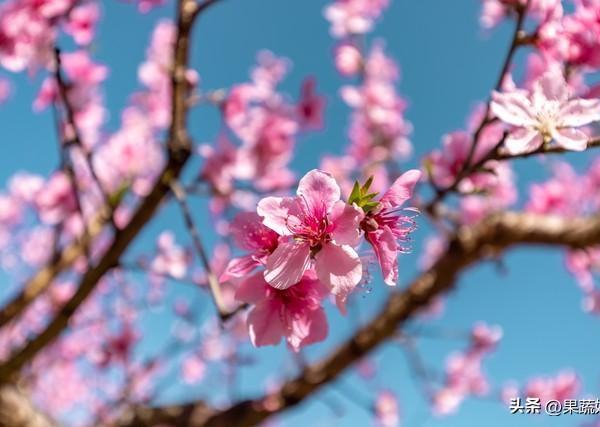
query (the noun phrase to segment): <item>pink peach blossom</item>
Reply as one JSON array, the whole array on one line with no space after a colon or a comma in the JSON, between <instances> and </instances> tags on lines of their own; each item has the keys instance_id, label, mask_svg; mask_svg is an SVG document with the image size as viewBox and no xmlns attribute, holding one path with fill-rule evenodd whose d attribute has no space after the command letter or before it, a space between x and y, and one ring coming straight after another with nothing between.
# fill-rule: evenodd
<instances>
[{"instance_id":1,"label":"pink peach blossom","mask_svg":"<svg viewBox=\"0 0 600 427\"><path fill-rule=\"evenodd\" d=\"M385 390L378 393L375 402L376 425L382 427L398 427L400 423L399 406L397 396L392 392L388 390Z\"/></svg>"},{"instance_id":2,"label":"pink peach blossom","mask_svg":"<svg viewBox=\"0 0 600 427\"><path fill-rule=\"evenodd\" d=\"M174 234L168 230L160 234L157 240L157 256L152 260L151 267L152 272L163 275L167 275L177 279L181 279L185 277L190 261L190 254L183 248L176 244Z\"/></svg>"},{"instance_id":3,"label":"pink peach blossom","mask_svg":"<svg viewBox=\"0 0 600 427\"><path fill-rule=\"evenodd\" d=\"M345 37L349 35L362 34L366 33L371 30L374 20L378 18L384 10L389 4L389 0L337 0L325 8L324 14L331 24L331 34L335 37Z\"/></svg>"},{"instance_id":4,"label":"pink peach blossom","mask_svg":"<svg viewBox=\"0 0 600 427\"><path fill-rule=\"evenodd\" d=\"M259 202L257 210L265 225L284 237L275 251L268 257L264 274L266 281L277 289L287 289L296 284L313 263L317 276L336 296L339 302L343 302L346 297L359 282L362 276L362 264L353 247L359 242L360 234L358 226L363 217L362 211L355 206L348 205L340 200L340 188L330 175L318 170L311 170L300 181L296 197L266 197Z\"/></svg>"},{"instance_id":5,"label":"pink peach blossom","mask_svg":"<svg viewBox=\"0 0 600 427\"><path fill-rule=\"evenodd\" d=\"M570 97L568 86L562 75L552 71L546 73L537 80L530 94L520 90L505 93L494 92L492 96L491 110L499 119L508 124L516 127L507 138L505 144L510 153L517 154L533 151L538 148L544 143L548 143L552 140L565 149L581 151L586 149L588 137L584 132L575 128L600 120L600 100L575 98Z\"/></svg>"},{"instance_id":6,"label":"pink peach blossom","mask_svg":"<svg viewBox=\"0 0 600 427\"><path fill-rule=\"evenodd\" d=\"M362 55L359 49L354 45L350 43L342 43L337 45L334 52L335 62L336 68L339 73L345 76L353 76L359 73L362 65Z\"/></svg>"},{"instance_id":7,"label":"pink peach blossom","mask_svg":"<svg viewBox=\"0 0 600 427\"><path fill-rule=\"evenodd\" d=\"M263 224L262 219L259 215L253 212L242 212L236 216L230 226L230 232L237 246L242 249L250 251L248 255L232 259L221 277L221 280L226 280L231 277L242 277L253 271L256 267L266 264L268 256L277 248L279 235L274 231Z\"/></svg>"},{"instance_id":8,"label":"pink peach blossom","mask_svg":"<svg viewBox=\"0 0 600 427\"><path fill-rule=\"evenodd\" d=\"M253 346L277 345L284 336L292 350L297 351L303 346L324 340L328 332L328 328L325 313L321 306L321 302L327 294L327 290L310 270L304 274L293 286L283 289L277 289L267 283L260 271L241 282L235 296L239 301L255 305L248 315L247 324Z\"/></svg>"},{"instance_id":9,"label":"pink peach blossom","mask_svg":"<svg viewBox=\"0 0 600 427\"><path fill-rule=\"evenodd\" d=\"M408 216L402 214L400 210L402 205L412 197L413 189L421 176L421 172L417 170L409 170L399 177L385 194L381 197L376 208L366 214L361 226L365 232L365 238L373 247L382 271L385 283L391 286L395 286L398 279L398 263L397 259L398 253L403 251L402 242L406 242L408 235L414 228L412 222Z\"/></svg>"},{"instance_id":10,"label":"pink peach blossom","mask_svg":"<svg viewBox=\"0 0 600 427\"><path fill-rule=\"evenodd\" d=\"M65 25L65 32L71 35L77 44L82 45L89 45L92 41L95 35L95 28L100 16L100 9L97 3L93 2L80 5L74 8L69 14L67 23Z\"/></svg>"}]
</instances>

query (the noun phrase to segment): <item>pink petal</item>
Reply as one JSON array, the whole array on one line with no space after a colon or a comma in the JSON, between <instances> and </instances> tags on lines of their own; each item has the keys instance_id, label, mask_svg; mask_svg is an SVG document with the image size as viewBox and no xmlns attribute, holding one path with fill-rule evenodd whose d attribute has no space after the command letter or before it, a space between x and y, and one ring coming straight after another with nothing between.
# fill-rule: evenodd
<instances>
[{"instance_id":1,"label":"pink petal","mask_svg":"<svg viewBox=\"0 0 600 427\"><path fill-rule=\"evenodd\" d=\"M289 328L290 332L287 338L289 345L297 352L300 348L300 347L325 340L328 334L328 325L326 316L324 311L321 307L315 310L308 310L300 316L292 318Z\"/></svg>"},{"instance_id":2,"label":"pink petal","mask_svg":"<svg viewBox=\"0 0 600 427\"><path fill-rule=\"evenodd\" d=\"M206 370L206 365L202 359L195 354L191 354L185 358L182 364L182 379L188 384L195 384L202 380L205 374Z\"/></svg>"},{"instance_id":3,"label":"pink petal","mask_svg":"<svg viewBox=\"0 0 600 427\"><path fill-rule=\"evenodd\" d=\"M300 180L297 194L305 200L311 210L320 210L324 207L328 211L333 207L334 203L340 200L341 193L340 188L334 178L329 174L320 170L314 169L309 172Z\"/></svg>"},{"instance_id":4,"label":"pink petal","mask_svg":"<svg viewBox=\"0 0 600 427\"><path fill-rule=\"evenodd\" d=\"M566 128L562 129L558 129L552 132L552 136L556 143L564 148L568 150L579 151L583 151L587 148L588 136L583 132L579 130L570 128Z\"/></svg>"},{"instance_id":5,"label":"pink petal","mask_svg":"<svg viewBox=\"0 0 600 427\"><path fill-rule=\"evenodd\" d=\"M284 333L283 326L281 323L280 306L274 301L269 300L256 305L253 310L249 313L247 321L249 333L252 344L256 347L270 345L275 345L279 343Z\"/></svg>"},{"instance_id":6,"label":"pink petal","mask_svg":"<svg viewBox=\"0 0 600 427\"><path fill-rule=\"evenodd\" d=\"M280 244L274 252L268 257L264 277L267 282L273 287L281 290L289 288L299 282L303 275L310 265L310 246L306 243L301 243L291 240L290 241Z\"/></svg>"},{"instance_id":7,"label":"pink petal","mask_svg":"<svg viewBox=\"0 0 600 427\"><path fill-rule=\"evenodd\" d=\"M364 211L355 205L350 205L340 200L334 205L332 213L332 220L335 226L331 234L334 241L338 244L347 244L351 246L357 245L361 237L360 223L364 217Z\"/></svg>"},{"instance_id":8,"label":"pink petal","mask_svg":"<svg viewBox=\"0 0 600 427\"><path fill-rule=\"evenodd\" d=\"M355 108L359 108L363 103L363 96L361 92L356 87L352 86L345 86L340 89L340 94L342 98L350 107Z\"/></svg>"},{"instance_id":9,"label":"pink petal","mask_svg":"<svg viewBox=\"0 0 600 427\"><path fill-rule=\"evenodd\" d=\"M600 121L600 99L574 99L565 104L561 109L559 114L561 127L579 127L596 121Z\"/></svg>"},{"instance_id":10,"label":"pink petal","mask_svg":"<svg viewBox=\"0 0 600 427\"><path fill-rule=\"evenodd\" d=\"M541 135L537 131L530 129L517 129L508 135L505 141L505 146L509 153L513 155L521 154L533 151L541 146L543 141Z\"/></svg>"},{"instance_id":11,"label":"pink petal","mask_svg":"<svg viewBox=\"0 0 600 427\"><path fill-rule=\"evenodd\" d=\"M557 100L563 102L567 100L569 96L567 84L562 73L562 72L558 71L549 71L543 74L535 83L533 89L533 96L540 98L545 98L545 100Z\"/></svg>"},{"instance_id":12,"label":"pink petal","mask_svg":"<svg viewBox=\"0 0 600 427\"><path fill-rule=\"evenodd\" d=\"M253 271L260 263L253 258L252 255L247 255L242 257L232 259L228 264L225 270L219 279L220 282L224 282L232 278L239 277L243 277L247 275Z\"/></svg>"},{"instance_id":13,"label":"pink petal","mask_svg":"<svg viewBox=\"0 0 600 427\"><path fill-rule=\"evenodd\" d=\"M234 219L231 224L230 229L231 234L235 242L239 248L247 250L265 249L276 245L277 236L272 229L266 227L263 223L263 218L254 212L240 212Z\"/></svg>"},{"instance_id":14,"label":"pink petal","mask_svg":"<svg viewBox=\"0 0 600 427\"><path fill-rule=\"evenodd\" d=\"M521 127L526 126L533 126L535 123L535 113L533 115L531 103L524 93L515 91L516 92L503 93L494 91L492 94L492 101L490 105L492 113L501 120L508 124Z\"/></svg>"},{"instance_id":15,"label":"pink petal","mask_svg":"<svg viewBox=\"0 0 600 427\"><path fill-rule=\"evenodd\" d=\"M369 233L368 240L372 245L381 268L384 281L388 286L395 286L398 278L398 263L397 259L398 255L398 245L395 236L388 226L386 226L374 233Z\"/></svg>"},{"instance_id":16,"label":"pink petal","mask_svg":"<svg viewBox=\"0 0 600 427\"><path fill-rule=\"evenodd\" d=\"M235 293L235 299L241 302L251 304L256 304L266 299L269 290L268 285L264 279L262 272L257 272L240 283Z\"/></svg>"},{"instance_id":17,"label":"pink petal","mask_svg":"<svg viewBox=\"0 0 600 427\"><path fill-rule=\"evenodd\" d=\"M347 245L339 246L332 243L324 245L322 249L315 255L315 269L318 277L321 282L331 289L332 294L340 297L342 302L360 281L362 277L362 264L359 257L353 248Z\"/></svg>"},{"instance_id":18,"label":"pink petal","mask_svg":"<svg viewBox=\"0 0 600 427\"><path fill-rule=\"evenodd\" d=\"M416 184L419 180L421 176L421 171L414 169L406 172L396 179L396 180L381 199L381 202L389 203L392 206L399 206L412 197L413 191Z\"/></svg>"},{"instance_id":19,"label":"pink petal","mask_svg":"<svg viewBox=\"0 0 600 427\"><path fill-rule=\"evenodd\" d=\"M262 222L266 226L283 236L293 235L289 227L288 220L290 213L296 203L295 198L287 197L267 197L260 200L257 207L257 213L263 218Z\"/></svg>"}]
</instances>

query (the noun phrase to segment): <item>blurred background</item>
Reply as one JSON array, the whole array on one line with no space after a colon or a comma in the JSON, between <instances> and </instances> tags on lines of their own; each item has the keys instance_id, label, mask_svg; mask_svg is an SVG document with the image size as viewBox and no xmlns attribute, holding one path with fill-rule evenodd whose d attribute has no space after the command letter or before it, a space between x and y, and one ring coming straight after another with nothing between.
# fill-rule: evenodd
<instances>
[{"instance_id":1,"label":"blurred background","mask_svg":"<svg viewBox=\"0 0 600 427\"><path fill-rule=\"evenodd\" d=\"M462 337L478 320L502 326L504 334L498 349L484 363L494 393L512 379L522 384L533 375L552 375L572 368L583 382L583 395L598 396L599 375L598 319L581 311L581 292L565 268L561 252L542 248L512 251L503 259L502 268L490 262L466 272L446 301L440 317L414 320L407 330L448 331L445 338L436 333L418 340L418 350L431 372L442 374L447 355L468 345ZM399 62L402 75L399 90L409 103L406 115L415 128L411 138L415 153L401 168L420 167L421 156L440 145L442 134L465 127L466 118L478 101L484 100L494 85L507 48L513 23L509 22L487 33L477 24L481 5L475 0L395 0L369 38L382 38L389 55ZM300 138L292 168L300 175L317 166L320 154L341 154L346 138L349 110L337 93L346 82L335 71L332 60L333 40L329 34L329 25L322 15L326 1L260 0L225 0L200 18L192 42L192 65L199 73L201 90L225 88L245 80L259 50L266 49L291 60L293 67L281 89L296 98L303 78L316 76L318 92L326 96L325 129ZM401 346L390 342L371 355L379 376L366 383L350 372L277 420L284 426L365 426L374 423L369 407L376 392L383 388L395 391L399 398L402 424L408 426L556 426L579 425L584 417L512 415L498 398L468 399L454 416L433 417L421 386ZM115 0L104 1L99 34L92 48L94 59L111 67L105 90L106 105L111 114L108 129L117 129L121 109L127 104L128 97L137 87L137 66L143 61L151 33L158 20L174 16L173 1L146 14L139 14L131 3ZM31 107L42 78L2 74L14 84L11 99L0 108L3 154L0 158L0 182L4 182L19 169L48 175L58 163L52 112L34 113ZM221 372L207 372L204 381L193 387L182 383L176 368L166 375L156 403L188 401L204 397L223 402L228 396L236 399L259 394L282 373L292 375L297 365L283 344L275 348L242 349L253 363L239 368L234 384L225 388ZM376 313L389 291L376 274L371 284L355 294L347 317L329 308L330 336L325 342L307 348L302 355L308 360L314 360L349 336L356 326ZM143 336L135 351L142 357L162 347L171 333L172 312L168 303L145 310L140 326ZM173 227L180 242L188 243L176 206L170 206L149 225L130 251L150 251L160 230ZM202 106L191 111L191 134L197 143L212 143L219 131L220 119L215 107ZM431 231L424 216L419 217L411 253L400 258L400 287L405 286L418 270L425 240ZM516 162L520 200L525 200L530 183L547 176L551 159ZM203 319L215 315L209 297L194 289L170 282L167 295L170 300L182 298L192 301ZM205 200L194 200L193 209L201 230L214 230ZM589 163L590 153L567 156L577 168ZM189 164L186 173L193 177L201 165ZM218 237L213 233L205 237L212 249ZM7 285L15 279L2 272L0 277ZM344 408L338 414L332 406Z\"/></svg>"}]
</instances>

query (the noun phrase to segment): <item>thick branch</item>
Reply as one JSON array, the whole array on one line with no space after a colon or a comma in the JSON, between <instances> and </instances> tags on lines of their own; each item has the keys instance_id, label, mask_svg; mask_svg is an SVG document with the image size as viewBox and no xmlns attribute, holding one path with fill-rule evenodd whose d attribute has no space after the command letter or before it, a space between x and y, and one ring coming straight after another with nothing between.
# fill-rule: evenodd
<instances>
[{"instance_id":1,"label":"thick branch","mask_svg":"<svg viewBox=\"0 0 600 427\"><path fill-rule=\"evenodd\" d=\"M57 427L56 423L36 408L31 402L29 398L24 392L14 385L4 385L0 387L0 427L26 426L29 427Z\"/></svg>"},{"instance_id":2,"label":"thick branch","mask_svg":"<svg viewBox=\"0 0 600 427\"><path fill-rule=\"evenodd\" d=\"M177 407L149 409L145 408L119 426L147 426L159 423L170 423L180 426L227 427L234 425L238 427L252 426L301 402L322 386L334 380L347 368L395 334L399 327L439 296L451 289L460 273L471 265L488 257L496 256L510 247L518 245L553 245L577 248L600 244L600 217L572 219L508 212L490 218L476 226L460 229L450 242L446 251L430 269L417 277L404 292L393 294L378 315L326 358L315 364L307 367L298 377L287 382L275 393L253 400L242 401L223 411L210 411L204 403L193 403Z\"/></svg>"}]
</instances>

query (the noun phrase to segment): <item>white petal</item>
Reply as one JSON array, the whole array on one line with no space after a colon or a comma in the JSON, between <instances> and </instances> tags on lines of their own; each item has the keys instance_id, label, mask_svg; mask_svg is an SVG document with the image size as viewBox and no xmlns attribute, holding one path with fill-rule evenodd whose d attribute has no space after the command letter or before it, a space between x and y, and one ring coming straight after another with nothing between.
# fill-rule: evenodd
<instances>
[{"instance_id":1,"label":"white petal","mask_svg":"<svg viewBox=\"0 0 600 427\"><path fill-rule=\"evenodd\" d=\"M559 113L560 127L579 127L593 122L600 121L600 99L574 99L565 104L561 109Z\"/></svg>"},{"instance_id":2,"label":"white petal","mask_svg":"<svg viewBox=\"0 0 600 427\"><path fill-rule=\"evenodd\" d=\"M561 71L557 69L553 69L543 74L535 83L533 89L533 96L541 100L543 99L548 100L557 100L561 102L565 102L569 96L568 86Z\"/></svg>"},{"instance_id":3,"label":"white petal","mask_svg":"<svg viewBox=\"0 0 600 427\"><path fill-rule=\"evenodd\" d=\"M505 146L511 155L517 155L533 151L541 146L543 141L541 135L535 130L522 128L512 132L507 137L505 141Z\"/></svg>"},{"instance_id":4,"label":"white petal","mask_svg":"<svg viewBox=\"0 0 600 427\"><path fill-rule=\"evenodd\" d=\"M564 148L568 150L579 151L583 151L587 148L588 136L583 132L579 130L570 128L566 128L562 129L559 129L552 132L552 136L556 143Z\"/></svg>"},{"instance_id":5,"label":"white petal","mask_svg":"<svg viewBox=\"0 0 600 427\"><path fill-rule=\"evenodd\" d=\"M518 91L506 93L502 93L494 91L492 94L492 101L490 105L492 113L501 120L506 123L511 125L523 127L532 126L536 123L532 109L531 103L523 93Z\"/></svg>"}]
</instances>

